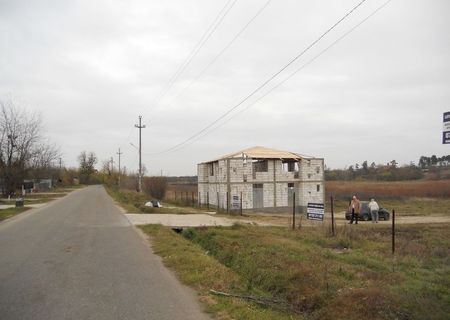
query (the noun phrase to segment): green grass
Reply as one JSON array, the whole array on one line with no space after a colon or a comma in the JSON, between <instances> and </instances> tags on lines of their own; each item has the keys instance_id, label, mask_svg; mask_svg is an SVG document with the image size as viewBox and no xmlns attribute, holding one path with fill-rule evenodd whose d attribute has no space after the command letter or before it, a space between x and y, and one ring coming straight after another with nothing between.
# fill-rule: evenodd
<instances>
[{"instance_id":1,"label":"green grass","mask_svg":"<svg viewBox=\"0 0 450 320\"><path fill-rule=\"evenodd\" d=\"M21 213L25 211L31 209L27 207L21 207L17 208L13 207L15 208L1 209L0 212L0 221L4 220L13 216Z\"/></svg>"},{"instance_id":2,"label":"green grass","mask_svg":"<svg viewBox=\"0 0 450 320\"><path fill-rule=\"evenodd\" d=\"M153 248L155 253L163 257L165 265L176 270L177 274L182 282L193 287L197 290L201 300L204 304L207 312L211 313L220 319L244 319L248 320L289 319L303 319L297 315L293 316L274 310L269 309L240 299L215 296L209 293L210 289L226 292L245 292L247 287L243 284L247 281L236 272L225 266L214 258L203 248L193 243L180 235L174 233L171 229L162 227L158 225L149 225L140 227L148 234L151 235Z\"/></svg>"},{"instance_id":3,"label":"green grass","mask_svg":"<svg viewBox=\"0 0 450 320\"><path fill-rule=\"evenodd\" d=\"M176 234L169 229L158 226L146 226L142 229L151 235L154 248L168 266L174 269L183 281L198 290L209 311L221 318L228 319L286 319L292 318L321 319L447 319L450 312L450 225L403 225L398 227L397 252L394 261L390 252L390 230L387 226L369 225L355 227L346 225L338 228L338 235L333 238L328 236L325 228L305 228L296 231L274 227L237 226L229 227L188 229L183 232L184 236ZM282 311L271 308L264 308L239 299L219 298L207 294L209 289L268 297L285 302L292 311Z\"/></svg>"},{"instance_id":4,"label":"green grass","mask_svg":"<svg viewBox=\"0 0 450 320\"><path fill-rule=\"evenodd\" d=\"M428 215L437 214L450 215L450 199L434 198L409 198L411 199L395 200L389 199L385 200L381 199L376 199L381 207L385 208L391 212L394 208L398 214L403 215L413 216L418 215ZM334 203L335 212L339 212L347 210L348 205L348 201L340 200L335 200ZM327 210L330 210L330 203L328 198L327 203Z\"/></svg>"},{"instance_id":5,"label":"green grass","mask_svg":"<svg viewBox=\"0 0 450 320\"><path fill-rule=\"evenodd\" d=\"M202 213L206 210L192 207L181 206L175 203L171 203L165 202L163 204L164 207L159 208L147 207L143 205L150 200L150 197L142 193L141 194L135 191L125 190L120 189L108 186L105 187L108 193L127 213L148 213L177 214L181 214Z\"/></svg>"}]
</instances>

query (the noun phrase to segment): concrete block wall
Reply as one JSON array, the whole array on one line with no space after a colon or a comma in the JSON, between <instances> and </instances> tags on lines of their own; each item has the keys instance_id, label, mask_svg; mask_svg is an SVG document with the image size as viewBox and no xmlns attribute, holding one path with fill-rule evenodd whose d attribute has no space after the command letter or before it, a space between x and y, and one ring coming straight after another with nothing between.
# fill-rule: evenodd
<instances>
[{"instance_id":1,"label":"concrete block wall","mask_svg":"<svg viewBox=\"0 0 450 320\"><path fill-rule=\"evenodd\" d=\"M292 204L288 204L288 183L277 183L276 186L276 194L277 204L276 202L277 207L285 207L290 205Z\"/></svg>"},{"instance_id":2,"label":"concrete block wall","mask_svg":"<svg viewBox=\"0 0 450 320\"><path fill-rule=\"evenodd\" d=\"M241 194L242 191L242 205L244 210L247 209L251 209L253 206L253 188L252 184L246 183L240 183L238 184L231 184L231 190L230 197L231 201L230 203L230 207L231 209L231 204L233 197L233 196L237 196L240 200Z\"/></svg>"},{"instance_id":3,"label":"concrete block wall","mask_svg":"<svg viewBox=\"0 0 450 320\"><path fill-rule=\"evenodd\" d=\"M300 162L300 180L305 181L323 181L324 179L324 164L323 159L305 159Z\"/></svg>"},{"instance_id":4,"label":"concrete block wall","mask_svg":"<svg viewBox=\"0 0 450 320\"><path fill-rule=\"evenodd\" d=\"M308 202L319 203L324 203L324 187L322 182L301 182L298 189L298 194L300 195L298 205L306 207ZM320 190L318 192L317 189L317 185L319 185Z\"/></svg>"},{"instance_id":5,"label":"concrete block wall","mask_svg":"<svg viewBox=\"0 0 450 320\"><path fill-rule=\"evenodd\" d=\"M283 162L280 160L276 160L275 168L276 170L276 179L279 181L290 181L294 182L298 180L298 179L295 178L295 173L293 172L284 171L283 166ZM299 167L300 169L300 165L299 163Z\"/></svg>"},{"instance_id":6,"label":"concrete block wall","mask_svg":"<svg viewBox=\"0 0 450 320\"><path fill-rule=\"evenodd\" d=\"M206 182L206 184L209 180L208 164L203 164L203 163L197 165L197 170L198 182Z\"/></svg>"},{"instance_id":7,"label":"concrete block wall","mask_svg":"<svg viewBox=\"0 0 450 320\"><path fill-rule=\"evenodd\" d=\"M253 179L253 171L252 173L253 168L251 167L253 167L251 159L250 158L249 165L251 166L250 171L251 173L249 178L252 179L247 181L253 181L254 183L258 183L258 181L273 181L274 171L273 172L274 169L273 164L274 160L267 160L268 162L268 171L266 172L255 172L255 175L256 179Z\"/></svg>"},{"instance_id":8,"label":"concrete block wall","mask_svg":"<svg viewBox=\"0 0 450 320\"><path fill-rule=\"evenodd\" d=\"M253 183L263 183L264 208L270 208L274 207L274 201L276 196L276 207L289 207L292 205L288 201L288 183L295 183L294 190L296 194L296 204L301 207L306 207L308 202L324 202L324 163L323 159L303 159L299 164L299 179L295 179L294 172L283 171L282 160L268 160L268 172L256 172L256 179L253 179L253 172L252 159L247 159L246 164L242 158L235 159L229 159L230 165L230 209L232 208L233 196L240 198L242 191L243 201L243 209L253 209ZM217 193L219 193L219 205L221 209L226 209L227 201L227 160L220 160L213 163L214 169L214 175L210 176L210 164L199 164L198 169L200 200L202 204L207 204L207 193L209 193L209 203L213 206L217 206ZM274 172L274 168L276 175L276 190L273 182ZM247 182L244 182L244 174L247 178ZM317 185L319 185L319 191L317 191Z\"/></svg>"}]
</instances>

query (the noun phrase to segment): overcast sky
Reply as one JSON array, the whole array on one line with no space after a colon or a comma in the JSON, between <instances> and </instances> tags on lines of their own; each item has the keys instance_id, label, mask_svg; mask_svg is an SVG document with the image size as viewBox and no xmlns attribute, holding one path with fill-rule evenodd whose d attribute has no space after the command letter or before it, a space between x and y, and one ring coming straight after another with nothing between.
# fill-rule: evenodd
<instances>
[{"instance_id":1,"label":"overcast sky","mask_svg":"<svg viewBox=\"0 0 450 320\"><path fill-rule=\"evenodd\" d=\"M100 161L116 156L119 146L123 152L121 164L129 170L138 170L138 152L132 145L138 146L138 130L134 127L140 114L147 127L142 130L144 161L149 174L196 175L196 164L224 154L257 145L325 158L326 166L340 168L364 161L384 163L394 159L401 163L417 162L421 155L450 154L450 145L442 145L442 113L450 110L450 0L393 0L365 22L314 60L310 61L382 5L386 0L368 0L269 84L237 108L214 131L209 131L172 152L164 152L195 134L237 104L300 53L356 5L361 0L272 0L259 0L87 1L42 1L0 0L0 99L13 101L16 105L41 112L47 136L61 148L65 166L77 166L77 154L84 150L95 152ZM166 86L226 4L227 13L204 44L172 85ZM251 104L298 68L298 73L256 103ZM215 58L263 7L262 11L221 56ZM214 63L201 74L214 58Z\"/></svg>"}]
</instances>

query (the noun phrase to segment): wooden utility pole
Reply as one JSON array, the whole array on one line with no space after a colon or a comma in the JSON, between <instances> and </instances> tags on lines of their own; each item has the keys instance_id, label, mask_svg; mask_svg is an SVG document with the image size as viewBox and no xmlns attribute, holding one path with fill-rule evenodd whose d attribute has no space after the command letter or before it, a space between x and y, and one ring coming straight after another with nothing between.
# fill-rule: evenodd
<instances>
[{"instance_id":1,"label":"wooden utility pole","mask_svg":"<svg viewBox=\"0 0 450 320\"><path fill-rule=\"evenodd\" d=\"M143 125L142 126L141 119L142 121L142 116L139 116L139 124L136 124L135 127L139 129L139 172L138 187L138 191L141 192L142 192L142 154L141 134L141 130L147 126Z\"/></svg>"},{"instance_id":2,"label":"wooden utility pole","mask_svg":"<svg viewBox=\"0 0 450 320\"><path fill-rule=\"evenodd\" d=\"M114 161L112 156L110 161L111 165L111 176L113 174L114 168Z\"/></svg>"},{"instance_id":3,"label":"wooden utility pole","mask_svg":"<svg viewBox=\"0 0 450 320\"><path fill-rule=\"evenodd\" d=\"M120 147L118 153L117 151L118 157L118 171L119 169L118 178L118 185L120 189L121 175L121 156L123 153L122 151L121 153Z\"/></svg>"}]
</instances>

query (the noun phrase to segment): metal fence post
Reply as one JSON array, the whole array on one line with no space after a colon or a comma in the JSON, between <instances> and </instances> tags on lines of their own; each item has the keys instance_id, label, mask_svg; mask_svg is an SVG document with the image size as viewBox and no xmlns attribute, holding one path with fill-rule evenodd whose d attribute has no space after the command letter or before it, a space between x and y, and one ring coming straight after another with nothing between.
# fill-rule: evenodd
<instances>
[{"instance_id":1,"label":"metal fence post","mask_svg":"<svg viewBox=\"0 0 450 320\"><path fill-rule=\"evenodd\" d=\"M334 212L334 199L332 194L331 197L331 215L332 231L332 236L335 236L335 229Z\"/></svg>"},{"instance_id":2,"label":"metal fence post","mask_svg":"<svg viewBox=\"0 0 450 320\"><path fill-rule=\"evenodd\" d=\"M293 209L292 214L293 212L293 218L292 229L295 230L295 191L293 194Z\"/></svg>"},{"instance_id":3,"label":"metal fence post","mask_svg":"<svg viewBox=\"0 0 450 320\"><path fill-rule=\"evenodd\" d=\"M392 253L394 256L395 250L395 210L396 209L392 210Z\"/></svg>"},{"instance_id":4,"label":"metal fence post","mask_svg":"<svg viewBox=\"0 0 450 320\"><path fill-rule=\"evenodd\" d=\"M242 190L240 193L240 214L242 217L243 213L243 203L242 194Z\"/></svg>"}]
</instances>

